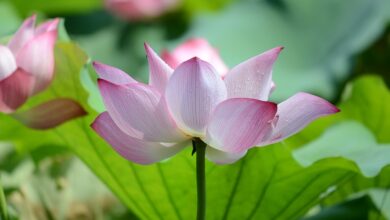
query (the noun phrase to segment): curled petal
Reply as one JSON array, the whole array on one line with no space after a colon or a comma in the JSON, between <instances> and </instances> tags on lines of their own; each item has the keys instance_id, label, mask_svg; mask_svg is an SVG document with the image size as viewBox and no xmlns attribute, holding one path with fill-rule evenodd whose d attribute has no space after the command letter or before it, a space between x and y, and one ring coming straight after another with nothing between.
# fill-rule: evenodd
<instances>
[{"instance_id":1,"label":"curled petal","mask_svg":"<svg viewBox=\"0 0 390 220\"><path fill-rule=\"evenodd\" d=\"M215 106L226 98L226 88L221 78L210 64L197 58L193 58L183 63L175 70L168 83L166 91L166 97L169 108L173 116L179 127L187 133L193 136L203 136L210 115Z\"/></svg>"},{"instance_id":2,"label":"curled petal","mask_svg":"<svg viewBox=\"0 0 390 220\"><path fill-rule=\"evenodd\" d=\"M0 45L0 80L2 80L6 78L12 74L17 68L16 63L14 56L10 50L6 47L2 45Z\"/></svg>"},{"instance_id":3,"label":"curled petal","mask_svg":"<svg viewBox=\"0 0 390 220\"><path fill-rule=\"evenodd\" d=\"M208 62L213 65L221 76L224 76L228 72L228 68L224 63L219 55L218 51L214 48L205 40L201 38L194 38L188 40L184 43L171 52L165 51L162 54L162 58L173 68L175 68L181 64L181 63L194 57L199 57L199 58Z\"/></svg>"},{"instance_id":4,"label":"curled petal","mask_svg":"<svg viewBox=\"0 0 390 220\"><path fill-rule=\"evenodd\" d=\"M238 153L230 153L218 150L208 146L206 149L206 157L211 161L218 164L231 164L235 162L245 156L247 152L246 150Z\"/></svg>"},{"instance_id":5,"label":"curled petal","mask_svg":"<svg viewBox=\"0 0 390 220\"><path fill-rule=\"evenodd\" d=\"M34 94L45 89L52 79L54 71L54 47L57 35L57 31L50 31L34 38L27 43L20 51L17 57L17 62L18 66L35 77L35 84L33 90Z\"/></svg>"},{"instance_id":6,"label":"curled petal","mask_svg":"<svg viewBox=\"0 0 390 220\"><path fill-rule=\"evenodd\" d=\"M185 135L180 132L175 123L168 112L164 98L161 95L155 88L138 83L128 84L127 86L114 84L104 80L98 80L99 88L105 105L107 110L114 121L124 132L136 138L142 139L155 142L178 142L186 139Z\"/></svg>"},{"instance_id":7,"label":"curled petal","mask_svg":"<svg viewBox=\"0 0 390 220\"><path fill-rule=\"evenodd\" d=\"M14 113L12 116L19 121L25 125L31 128L38 129L47 129L55 127L60 125L72 119L86 115L85 110L76 102L70 99L64 98L59 99L55 99L39 105L28 110L27 111Z\"/></svg>"},{"instance_id":8,"label":"curled petal","mask_svg":"<svg viewBox=\"0 0 390 220\"><path fill-rule=\"evenodd\" d=\"M272 127L271 123L276 113L277 109L277 105L271 102L266 102L255 99L241 98L232 98L234 99L229 99L219 104L214 111L207 127L206 143L211 146L219 150L232 153L240 153L254 146L258 143L265 137L266 137Z\"/></svg>"},{"instance_id":9,"label":"curled petal","mask_svg":"<svg viewBox=\"0 0 390 220\"><path fill-rule=\"evenodd\" d=\"M35 31L35 36L39 36L39 35L44 33L46 32L53 31L57 30L58 25L60 21L59 17L54 19L50 20L43 23L38 26Z\"/></svg>"},{"instance_id":10,"label":"curled petal","mask_svg":"<svg viewBox=\"0 0 390 220\"><path fill-rule=\"evenodd\" d=\"M103 79L112 83L119 85L123 85L131 83L137 83L137 81L133 79L133 78L123 71L117 68L98 62L94 61L96 62L93 62L93 66L100 79Z\"/></svg>"},{"instance_id":11,"label":"curled petal","mask_svg":"<svg viewBox=\"0 0 390 220\"><path fill-rule=\"evenodd\" d=\"M14 111L24 103L31 94L32 89L34 81L34 77L31 74L27 73L21 69L17 69L15 72L5 79L0 82L0 112L9 113Z\"/></svg>"},{"instance_id":12,"label":"curled petal","mask_svg":"<svg viewBox=\"0 0 390 220\"><path fill-rule=\"evenodd\" d=\"M272 67L283 47L277 47L252 58L236 66L230 71L229 71L224 80L226 84L228 91L228 98L253 98L265 101L267 101L270 94L273 88L271 87L274 85L272 81Z\"/></svg>"},{"instance_id":13,"label":"curled petal","mask_svg":"<svg viewBox=\"0 0 390 220\"><path fill-rule=\"evenodd\" d=\"M272 134L268 140L259 144L260 146L277 142L281 141L294 134L298 132L302 129L308 124L319 117L339 112L339 109L327 101L319 97L306 93L298 93L278 105L278 113L277 111L278 119L275 127L273 130Z\"/></svg>"},{"instance_id":14,"label":"curled petal","mask_svg":"<svg viewBox=\"0 0 390 220\"><path fill-rule=\"evenodd\" d=\"M153 86L158 89L160 93L164 93L168 80L171 75L173 71L156 53L149 45L145 43L144 45L146 52L148 60L149 66L149 85Z\"/></svg>"},{"instance_id":15,"label":"curled petal","mask_svg":"<svg viewBox=\"0 0 390 220\"><path fill-rule=\"evenodd\" d=\"M112 146L114 150L118 152L121 156L129 160L139 164L149 164L157 162L163 160L172 156L181 151L185 147L187 146L188 142L184 142L168 147L162 145L162 144L154 142L148 142L134 138L128 135L121 130L112 119L108 113L104 112L95 120L91 126L96 132Z\"/></svg>"},{"instance_id":16,"label":"curled petal","mask_svg":"<svg viewBox=\"0 0 390 220\"><path fill-rule=\"evenodd\" d=\"M24 21L20 28L18 30L14 35L10 41L9 40L8 46L15 56L16 56L19 52L24 46L24 45L34 37L35 27L34 29L35 24L36 16L35 14Z\"/></svg>"}]
</instances>

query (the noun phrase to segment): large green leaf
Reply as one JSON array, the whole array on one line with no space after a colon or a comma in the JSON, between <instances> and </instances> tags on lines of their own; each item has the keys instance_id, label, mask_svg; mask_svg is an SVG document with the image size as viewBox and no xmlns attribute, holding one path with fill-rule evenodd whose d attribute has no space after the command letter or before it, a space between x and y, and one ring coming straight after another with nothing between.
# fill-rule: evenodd
<instances>
[{"instance_id":1,"label":"large green leaf","mask_svg":"<svg viewBox=\"0 0 390 220\"><path fill-rule=\"evenodd\" d=\"M389 166L384 167L382 166L388 164L390 139L387 131L390 129L390 92L381 78L377 76L362 76L348 84L343 95L343 101L340 105L341 112L337 115L320 120L314 123L302 132L288 141L289 146L296 147L313 140L324 131L324 129L335 123L335 126L319 139L315 140L302 148L297 150L295 154L300 161L304 164L309 164L320 158L328 156L342 156L353 160L363 171L366 175L375 174L380 170L382 173L374 178L361 178L361 176L353 175L349 180L344 182L338 186L338 190L332 191L322 204L329 206L341 202L355 194L371 188L380 187L386 188L390 187L390 170ZM364 124L365 128L360 125L354 126L349 122L341 122L351 120L351 119ZM371 130L372 133L368 132L367 128ZM377 144L377 142L382 143L387 144Z\"/></svg>"},{"instance_id":2,"label":"large green leaf","mask_svg":"<svg viewBox=\"0 0 390 220\"><path fill-rule=\"evenodd\" d=\"M227 63L231 67L256 54L279 45L286 46L274 69L274 77L277 87L272 97L276 100L282 100L299 91L306 91L313 92L327 98L334 98L339 84L346 78L350 64L350 57L365 48L382 32L390 17L390 3L386 0L347 0L341 1L337 0L317 1L307 0L289 1L285 0L273 1L238 1L220 13L212 13L198 17L194 22L191 29L183 38L194 37L204 37L219 49L221 55ZM182 39L172 44L180 44Z\"/></svg>"},{"instance_id":3,"label":"large green leaf","mask_svg":"<svg viewBox=\"0 0 390 220\"><path fill-rule=\"evenodd\" d=\"M365 176L369 177L373 177L378 175L384 166L390 164L390 144L383 144L381 145L377 144L374 136L370 131L359 123L351 121L338 124L326 131L323 136L308 144L294 151L294 158L303 165L306 166L310 165L321 159L333 157L341 157L346 158L355 162Z\"/></svg>"},{"instance_id":4,"label":"large green leaf","mask_svg":"<svg viewBox=\"0 0 390 220\"><path fill-rule=\"evenodd\" d=\"M390 219L390 200L389 189L385 190L381 189L373 189L369 191L369 195L370 195L374 203L378 209L382 211L383 215L388 219Z\"/></svg>"}]
</instances>

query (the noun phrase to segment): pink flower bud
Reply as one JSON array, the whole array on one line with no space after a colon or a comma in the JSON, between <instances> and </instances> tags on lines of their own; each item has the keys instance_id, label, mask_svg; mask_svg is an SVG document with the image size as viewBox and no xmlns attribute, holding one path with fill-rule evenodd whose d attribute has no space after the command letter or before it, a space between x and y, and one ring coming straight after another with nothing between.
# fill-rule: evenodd
<instances>
[{"instance_id":1,"label":"pink flower bud","mask_svg":"<svg viewBox=\"0 0 390 220\"><path fill-rule=\"evenodd\" d=\"M126 20L133 21L146 20L160 16L164 14L169 11L173 10L179 6L181 0L106 0L105 3L107 9L111 11L118 16Z\"/></svg>"},{"instance_id":2,"label":"pink flower bud","mask_svg":"<svg viewBox=\"0 0 390 220\"><path fill-rule=\"evenodd\" d=\"M15 111L19 107L31 96L45 89L50 83L53 77L54 69L54 47L57 36L57 27L59 19L50 20L36 27L35 26L36 15L33 15L25 21L9 42L8 45L0 45L0 112L10 113Z\"/></svg>"}]
</instances>

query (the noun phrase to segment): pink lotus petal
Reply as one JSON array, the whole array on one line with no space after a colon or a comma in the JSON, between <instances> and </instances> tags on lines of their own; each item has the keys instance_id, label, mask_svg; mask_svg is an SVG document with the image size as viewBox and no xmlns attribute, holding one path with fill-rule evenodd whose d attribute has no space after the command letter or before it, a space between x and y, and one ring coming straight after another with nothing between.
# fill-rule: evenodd
<instances>
[{"instance_id":1,"label":"pink lotus petal","mask_svg":"<svg viewBox=\"0 0 390 220\"><path fill-rule=\"evenodd\" d=\"M107 112L105 112L100 115L96 119L91 126L94 130L112 146L114 150L118 152L121 156L129 160L139 164L149 164L163 160L172 156L181 151L185 147L187 146L188 142L184 142L168 147L164 146L159 143L152 142L148 142L131 137L124 133L115 123Z\"/></svg>"},{"instance_id":2,"label":"pink lotus petal","mask_svg":"<svg viewBox=\"0 0 390 220\"><path fill-rule=\"evenodd\" d=\"M54 70L54 47L57 35L57 31L50 31L34 38L27 43L20 51L17 57L17 65L35 77L35 84L33 90L33 95L41 91L46 88L51 81L53 76Z\"/></svg>"},{"instance_id":3,"label":"pink lotus petal","mask_svg":"<svg viewBox=\"0 0 390 220\"><path fill-rule=\"evenodd\" d=\"M173 9L179 5L181 1L179 0L106 0L105 3L107 9L108 9L120 17L124 19L132 21L145 20L159 16Z\"/></svg>"},{"instance_id":4,"label":"pink lotus petal","mask_svg":"<svg viewBox=\"0 0 390 220\"><path fill-rule=\"evenodd\" d=\"M0 45L0 80L2 80L6 78L12 74L17 68L16 63L14 56L10 50L6 46Z\"/></svg>"},{"instance_id":5,"label":"pink lotus petal","mask_svg":"<svg viewBox=\"0 0 390 220\"><path fill-rule=\"evenodd\" d=\"M129 75L123 71L117 68L98 62L94 61L96 62L93 62L93 66L100 79L103 79L112 83L119 85L123 85L131 83L136 83L138 82Z\"/></svg>"},{"instance_id":6,"label":"pink lotus petal","mask_svg":"<svg viewBox=\"0 0 390 220\"><path fill-rule=\"evenodd\" d=\"M17 69L15 72L5 79L0 82L0 112L9 113L13 112L25 102L30 95L34 81L34 78L31 74L27 73L21 69Z\"/></svg>"},{"instance_id":7,"label":"pink lotus petal","mask_svg":"<svg viewBox=\"0 0 390 220\"><path fill-rule=\"evenodd\" d=\"M59 17L54 19L50 20L43 23L38 26L35 31L35 36L39 36L39 35L44 33L46 32L53 31L57 30L58 25L60 21Z\"/></svg>"},{"instance_id":8,"label":"pink lotus petal","mask_svg":"<svg viewBox=\"0 0 390 220\"><path fill-rule=\"evenodd\" d=\"M265 52L242 63L236 66L231 70L229 71L224 80L226 84L228 91L228 98L253 98L265 101L267 101L269 96L272 89L272 67L283 47L278 47Z\"/></svg>"},{"instance_id":9,"label":"pink lotus petal","mask_svg":"<svg viewBox=\"0 0 390 220\"><path fill-rule=\"evenodd\" d=\"M47 129L59 126L67 121L80 117L86 114L85 110L76 102L70 99L64 98L49 101L34 107L26 111L14 113L12 116L19 121L28 127L36 129Z\"/></svg>"},{"instance_id":10,"label":"pink lotus petal","mask_svg":"<svg viewBox=\"0 0 390 220\"><path fill-rule=\"evenodd\" d=\"M245 156L247 152L246 150L242 152L238 153L230 153L222 151L215 149L212 147L208 146L206 149L206 157L211 161L217 164L231 164L235 162Z\"/></svg>"},{"instance_id":11,"label":"pink lotus petal","mask_svg":"<svg viewBox=\"0 0 390 220\"><path fill-rule=\"evenodd\" d=\"M164 60L173 68L175 68L181 64L181 63L194 57L198 57L203 60L208 62L213 65L221 76L224 76L229 70L220 57L218 51L209 44L205 39L199 38L194 38L188 40L172 51L174 52L163 51L162 56L163 60Z\"/></svg>"},{"instance_id":12,"label":"pink lotus petal","mask_svg":"<svg viewBox=\"0 0 390 220\"><path fill-rule=\"evenodd\" d=\"M34 26L35 26L36 15L34 15L25 20L21 26L9 42L8 45L9 48L13 53L16 57L19 52L24 46L24 45L34 37L35 30Z\"/></svg>"},{"instance_id":13,"label":"pink lotus petal","mask_svg":"<svg viewBox=\"0 0 390 220\"><path fill-rule=\"evenodd\" d=\"M232 98L234 99L229 99L219 104L215 109L211 117L207 126L207 134L205 140L207 144L219 150L234 153L240 153L254 146L264 138L272 127L270 122L275 116L277 109L276 103L266 102L255 99L241 98Z\"/></svg>"},{"instance_id":14,"label":"pink lotus petal","mask_svg":"<svg viewBox=\"0 0 390 220\"><path fill-rule=\"evenodd\" d=\"M187 138L179 130L168 112L164 99L156 89L152 87L138 83L129 84L126 86L114 84L104 80L98 80L99 88L105 105L110 115L118 126L126 133L131 136L149 141L158 142L179 142Z\"/></svg>"},{"instance_id":15,"label":"pink lotus petal","mask_svg":"<svg viewBox=\"0 0 390 220\"><path fill-rule=\"evenodd\" d=\"M226 88L221 78L210 64L197 58L193 58L183 63L175 70L168 83L166 91L166 97L168 105L173 117L180 128L188 134L197 137L204 135L206 125L210 115L215 106L226 98Z\"/></svg>"},{"instance_id":16,"label":"pink lotus petal","mask_svg":"<svg viewBox=\"0 0 390 220\"><path fill-rule=\"evenodd\" d=\"M339 109L327 101L319 97L306 93L298 93L278 105L278 110L277 114L279 118L273 131L271 136L268 141L262 142L257 145L261 146L281 141L300 131L302 129L308 124L319 117L339 112Z\"/></svg>"},{"instance_id":17,"label":"pink lotus petal","mask_svg":"<svg viewBox=\"0 0 390 220\"><path fill-rule=\"evenodd\" d=\"M148 60L149 66L149 85L153 86L158 89L160 93L164 93L167 83L169 78L173 72L172 68L169 67L155 52L150 46L145 43L146 44L144 44Z\"/></svg>"}]
</instances>

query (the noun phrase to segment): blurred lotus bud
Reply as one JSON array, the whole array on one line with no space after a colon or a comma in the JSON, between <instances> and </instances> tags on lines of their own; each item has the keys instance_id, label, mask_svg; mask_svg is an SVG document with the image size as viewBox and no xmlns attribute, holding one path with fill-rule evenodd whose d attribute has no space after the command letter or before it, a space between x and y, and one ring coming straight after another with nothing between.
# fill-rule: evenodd
<instances>
[{"instance_id":1,"label":"blurred lotus bud","mask_svg":"<svg viewBox=\"0 0 390 220\"><path fill-rule=\"evenodd\" d=\"M105 4L107 9L122 18L131 21L148 20L162 15L177 8L180 4L182 0L105 0Z\"/></svg>"},{"instance_id":2,"label":"blurred lotus bud","mask_svg":"<svg viewBox=\"0 0 390 220\"><path fill-rule=\"evenodd\" d=\"M161 56L163 60L173 68L176 68L180 64L185 61L194 57L198 57L212 64L217 70L220 75L223 76L228 72L228 68L220 57L219 52L215 48L210 45L208 41L202 38L192 38L177 47L171 52L166 50L162 52Z\"/></svg>"}]
</instances>

